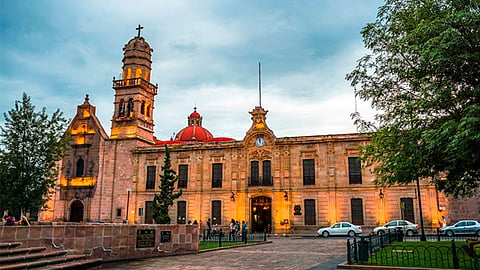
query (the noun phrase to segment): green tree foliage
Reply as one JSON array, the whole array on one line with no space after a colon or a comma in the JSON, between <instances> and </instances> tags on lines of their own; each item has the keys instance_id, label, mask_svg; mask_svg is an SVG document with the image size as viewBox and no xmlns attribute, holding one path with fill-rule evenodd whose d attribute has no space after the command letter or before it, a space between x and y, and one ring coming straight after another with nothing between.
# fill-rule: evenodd
<instances>
[{"instance_id":1,"label":"green tree foliage","mask_svg":"<svg viewBox=\"0 0 480 270\"><path fill-rule=\"evenodd\" d=\"M432 179L439 189L455 197L473 196L480 183L480 0L386 0L385 4L379 8L376 21L366 25L362 31L365 46L371 52L358 60L357 67L346 77L356 89L356 95L362 99L371 102L373 108L379 112L375 117L375 124L366 121L357 113L352 115L361 131L374 131L372 144L363 148L363 159L366 165L377 165L374 171L378 175L377 184L389 185L399 183L409 183L420 178Z\"/></svg>"},{"instance_id":2,"label":"green tree foliage","mask_svg":"<svg viewBox=\"0 0 480 270\"><path fill-rule=\"evenodd\" d=\"M56 162L61 159L68 144L65 140L61 139L64 132L67 120L62 117L62 113L58 110L49 117L45 108L37 112L31 102L30 97L23 93L22 101L15 101L15 107L6 113L4 113L5 123L0 129L0 185L3 189L0 193L0 210L9 210L11 214L19 215L28 212L35 214L44 208L45 203L48 199L48 192L53 187L57 174Z\"/></svg>"},{"instance_id":3,"label":"green tree foliage","mask_svg":"<svg viewBox=\"0 0 480 270\"><path fill-rule=\"evenodd\" d=\"M173 205L175 199L179 198L182 194L182 189L178 192L174 193L175 185L178 179L175 171L171 168L170 152L167 146L165 146L165 156L164 165L162 166L162 170L163 174L160 177L160 193L154 196L152 211L152 216L157 224L170 224L171 219L168 212L169 207Z\"/></svg>"}]
</instances>

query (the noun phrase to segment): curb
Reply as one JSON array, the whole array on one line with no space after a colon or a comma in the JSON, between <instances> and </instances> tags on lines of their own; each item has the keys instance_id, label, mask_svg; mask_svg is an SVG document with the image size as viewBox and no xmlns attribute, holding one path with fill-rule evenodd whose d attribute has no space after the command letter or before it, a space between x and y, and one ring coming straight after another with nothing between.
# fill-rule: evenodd
<instances>
[{"instance_id":1,"label":"curb","mask_svg":"<svg viewBox=\"0 0 480 270\"><path fill-rule=\"evenodd\" d=\"M237 245L222 247L207 249L203 250L199 250L198 253L210 252L215 251L234 248L239 248L243 247L261 245L266 244L270 244L273 242L271 241L264 241L265 242L246 243L248 244Z\"/></svg>"}]
</instances>

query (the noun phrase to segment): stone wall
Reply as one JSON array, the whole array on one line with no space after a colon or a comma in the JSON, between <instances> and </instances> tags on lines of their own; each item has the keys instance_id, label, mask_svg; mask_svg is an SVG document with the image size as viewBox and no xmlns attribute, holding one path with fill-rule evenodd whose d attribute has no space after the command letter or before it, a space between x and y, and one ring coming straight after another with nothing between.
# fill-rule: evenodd
<instances>
[{"instance_id":1,"label":"stone wall","mask_svg":"<svg viewBox=\"0 0 480 270\"><path fill-rule=\"evenodd\" d=\"M63 224L53 225L13 226L0 226L0 242L21 242L23 247L33 247L44 246L50 249L59 249L72 250L77 253L81 253L105 259L103 261L110 261L161 256L186 253L193 253L198 252L199 237L198 232L198 227L193 225L149 225L127 224L89 224L83 225L71 224L61 225ZM150 245L154 247L137 248L139 238L136 233L148 231L146 230L154 231L155 235L154 240L143 242L143 245ZM161 242L161 237L162 231L171 231L171 237L170 242Z\"/></svg>"}]
</instances>

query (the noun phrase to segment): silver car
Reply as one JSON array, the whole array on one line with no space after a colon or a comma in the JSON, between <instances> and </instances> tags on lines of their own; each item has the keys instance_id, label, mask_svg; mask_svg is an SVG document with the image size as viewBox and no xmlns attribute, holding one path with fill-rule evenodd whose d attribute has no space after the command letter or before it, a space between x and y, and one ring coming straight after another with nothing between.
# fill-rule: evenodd
<instances>
[{"instance_id":1,"label":"silver car","mask_svg":"<svg viewBox=\"0 0 480 270\"><path fill-rule=\"evenodd\" d=\"M329 227L320 228L317 232L318 236L329 237L327 236L334 235L341 235L353 237L357 234L361 234L362 232L361 227L350 223L348 222L338 222Z\"/></svg>"},{"instance_id":2,"label":"silver car","mask_svg":"<svg viewBox=\"0 0 480 270\"><path fill-rule=\"evenodd\" d=\"M461 220L456 223L456 224L440 229L440 233L445 234L448 236L452 236L456 234L464 234L475 235L480 236L480 224L478 221L472 220Z\"/></svg>"},{"instance_id":3,"label":"silver car","mask_svg":"<svg viewBox=\"0 0 480 270\"><path fill-rule=\"evenodd\" d=\"M405 232L407 236L413 236L413 235L418 233L420 226L416 224L411 223L410 221L404 220L393 220L382 226L374 228L373 232L374 234L378 234L380 235L385 233L390 229L400 229L404 232Z\"/></svg>"}]
</instances>

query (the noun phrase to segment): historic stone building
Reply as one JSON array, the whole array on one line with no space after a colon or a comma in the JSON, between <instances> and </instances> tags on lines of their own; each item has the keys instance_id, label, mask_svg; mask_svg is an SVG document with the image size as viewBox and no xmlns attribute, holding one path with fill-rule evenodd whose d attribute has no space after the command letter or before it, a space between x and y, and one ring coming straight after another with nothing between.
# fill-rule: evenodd
<instances>
[{"instance_id":1,"label":"historic stone building","mask_svg":"<svg viewBox=\"0 0 480 270\"><path fill-rule=\"evenodd\" d=\"M150 82L152 48L139 33L124 46L123 70L122 78L112 80L115 91L110 136L106 133L95 114L95 108L86 96L84 103L78 106L77 113L66 131L72 136L71 149L59 165L61 170L57 187L49 203L51 211L43 213L42 220L81 222L111 222L152 223L151 213L153 196L158 190L166 145L170 148L172 164L178 175L177 188L183 189L183 194L170 209L173 222L182 223L196 220L203 225L209 217L214 225L227 226L231 219L247 221L250 231L270 230L274 233L295 232L314 232L318 227L330 225L338 221L348 221L368 229L393 219L408 219L418 223L420 218L415 185L379 187L372 183L374 177L368 169L361 168L358 156L358 146L369 143L370 137L364 134L346 134L290 137L277 137L267 124L267 112L262 106L256 106L250 111L252 123L242 140L214 136L202 126L202 118L195 108L188 118L187 127L178 132L174 139L162 141L154 137L154 99L158 87ZM426 229L438 227L441 216L445 214L446 199L430 184L422 181L420 190ZM161 124L163 119L157 119L157 124Z\"/></svg>"}]
</instances>

